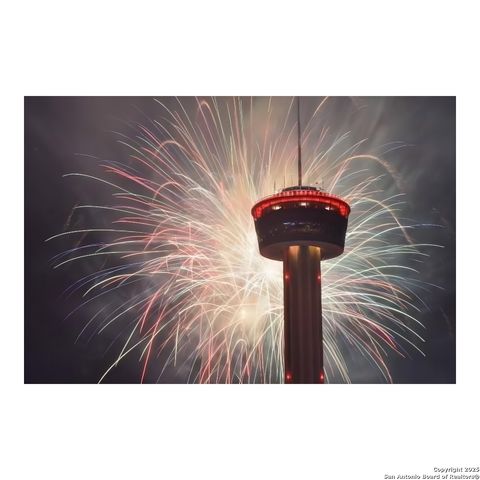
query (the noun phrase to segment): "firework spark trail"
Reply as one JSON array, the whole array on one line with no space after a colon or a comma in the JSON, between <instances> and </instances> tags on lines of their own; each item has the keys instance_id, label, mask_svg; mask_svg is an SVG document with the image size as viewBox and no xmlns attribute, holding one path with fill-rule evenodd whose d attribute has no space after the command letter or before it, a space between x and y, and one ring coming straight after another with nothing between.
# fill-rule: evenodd
<instances>
[{"instance_id":1,"label":"firework spark trail","mask_svg":"<svg viewBox=\"0 0 480 480\"><path fill-rule=\"evenodd\" d=\"M139 380L152 382L153 361L163 362L157 382L168 365L186 369L188 381L205 383L228 382L281 382L283 378L283 293L281 264L259 256L250 207L260 198L270 193L273 183L296 170L295 124L291 120L292 100L279 122L270 98L266 112L256 113L251 99L198 100L192 115L180 100L174 109L157 100L162 120L150 120L148 125L136 125L136 136L130 139L121 133L119 142L130 150L127 161L102 161L103 176L73 173L112 191L113 202L108 205L77 205L75 211L87 208L111 222L108 228L75 229L56 236L83 235L90 239L54 258L55 267L75 262L106 258L105 266L79 280L67 290L69 295L79 290L85 298L75 312L88 304L98 306L95 314L83 328L81 334L94 322L98 333L113 328L124 339L117 358L100 381L122 360L133 355L141 361ZM309 152L305 162L305 180L312 182L323 179L325 189L344 198L352 207L344 255L324 263L323 307L326 380L350 382L349 369L342 344L359 353L388 381L392 381L387 362L390 351L404 356L411 348L420 351L422 326L414 316L422 303L419 293L424 286L409 262L425 255L421 245L414 244L408 232L417 227L402 220L404 205L401 193L386 196L381 185L386 175L402 181L387 162L373 155L358 153L364 141L343 147L349 135L340 135L330 144L326 143L328 128L317 120L327 99L321 101L305 127L303 148ZM373 175L365 162L381 166L383 173ZM120 291L124 292L120 302L110 300Z\"/></svg>"}]
</instances>

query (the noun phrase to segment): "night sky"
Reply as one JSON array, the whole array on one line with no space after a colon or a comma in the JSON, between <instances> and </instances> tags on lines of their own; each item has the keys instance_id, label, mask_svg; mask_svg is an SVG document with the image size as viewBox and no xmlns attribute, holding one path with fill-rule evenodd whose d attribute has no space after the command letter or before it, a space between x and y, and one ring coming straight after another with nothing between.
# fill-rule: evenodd
<instances>
[{"instance_id":1,"label":"night sky","mask_svg":"<svg viewBox=\"0 0 480 480\"><path fill-rule=\"evenodd\" d=\"M96 383L118 352L108 335L76 339L82 327L77 318L74 323L68 316L78 305L78 299L65 299L61 294L80 274L78 265L54 270L51 259L62 251L72 247L71 239L45 243L47 238L64 230L73 207L94 197L97 204L105 200L101 191L85 191L85 184L61 176L74 171L95 171L97 159L82 155L91 155L100 158L124 158L125 150L114 139L111 132L132 133L132 127L158 115L158 105L150 97L26 97L25 102L25 383ZM418 223L440 224L440 228L419 230L414 233L415 241L443 245L443 249L432 249L429 260L419 266L421 280L438 285L423 296L428 308L423 308L418 317L427 328L421 333L427 341L422 347L426 357L412 351L408 359L392 355L390 367L395 383L455 383L455 99L451 97L414 97L356 98L336 98L328 108L334 109L331 128L342 133L347 130L354 131L356 137L367 138L375 131L371 146L393 141L403 142L407 147L388 154L388 159L400 174L411 217ZM115 383L139 383L139 364L133 361L121 362L105 381ZM319 98L303 98L305 116L318 104ZM169 369L161 379L165 382L183 382L173 369ZM372 383L375 379L359 375L352 381Z\"/></svg>"}]
</instances>

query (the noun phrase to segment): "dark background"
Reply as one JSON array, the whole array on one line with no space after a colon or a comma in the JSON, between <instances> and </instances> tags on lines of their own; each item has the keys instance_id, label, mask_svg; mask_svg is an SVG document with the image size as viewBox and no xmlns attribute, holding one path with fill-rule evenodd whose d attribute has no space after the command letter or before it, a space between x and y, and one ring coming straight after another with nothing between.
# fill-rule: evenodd
<instances>
[{"instance_id":1,"label":"dark background","mask_svg":"<svg viewBox=\"0 0 480 480\"><path fill-rule=\"evenodd\" d=\"M125 155L124 149L112 139L111 131L125 131L148 118L156 118L158 106L150 97L26 97L25 102L25 383L96 383L116 355L107 336L75 340L84 325L76 317L67 317L78 304L64 299L61 294L74 278L78 278L78 266L53 270L51 258L72 246L71 239L45 242L47 238L62 231L74 206L91 197L81 183L61 176L66 173L85 170L86 161L94 171L96 159L76 155L89 154L102 158L118 158ZM451 97L389 97L384 98L340 98L333 104L342 120L336 127L342 129L350 111L366 109L371 112L368 124L354 122L361 136L376 130L385 141L399 140L411 146L388 158L401 174L410 208L417 222L438 224L443 228L415 233L417 241L441 244L445 248L432 251L430 261L419 267L421 278L440 286L423 295L428 306L417 316L427 328L421 333L427 341L422 347L427 357L414 353L407 359L392 358L390 365L395 383L455 383L455 99ZM116 383L135 383L139 382L138 365L121 361L106 381ZM173 372L167 372L162 381L169 382L180 381ZM352 381L373 381L359 377Z\"/></svg>"}]
</instances>

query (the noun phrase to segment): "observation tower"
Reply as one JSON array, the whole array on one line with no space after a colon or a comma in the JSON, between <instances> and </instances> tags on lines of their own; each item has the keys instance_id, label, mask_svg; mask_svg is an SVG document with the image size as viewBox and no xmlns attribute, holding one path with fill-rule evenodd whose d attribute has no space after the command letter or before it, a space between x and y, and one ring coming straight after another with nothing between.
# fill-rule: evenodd
<instances>
[{"instance_id":1,"label":"observation tower","mask_svg":"<svg viewBox=\"0 0 480 480\"><path fill-rule=\"evenodd\" d=\"M340 198L325 192L315 187L302 185L301 156L301 141L298 98L297 100L298 142L298 185L284 189L279 193L264 198L256 203L251 210L255 225L261 255L267 258L283 262L284 308L284 347L285 383L324 383L321 287L321 262L343 254L350 206Z\"/></svg>"}]
</instances>

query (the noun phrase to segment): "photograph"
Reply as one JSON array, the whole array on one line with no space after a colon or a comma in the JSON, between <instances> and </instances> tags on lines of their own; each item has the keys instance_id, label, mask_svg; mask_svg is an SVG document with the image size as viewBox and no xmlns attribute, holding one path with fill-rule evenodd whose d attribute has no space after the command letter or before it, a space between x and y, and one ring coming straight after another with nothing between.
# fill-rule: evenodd
<instances>
[{"instance_id":1,"label":"photograph","mask_svg":"<svg viewBox=\"0 0 480 480\"><path fill-rule=\"evenodd\" d=\"M25 383L176 383L243 384L456 383L455 250L455 97L260 96L116 97L25 97Z\"/></svg>"}]
</instances>

